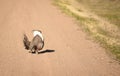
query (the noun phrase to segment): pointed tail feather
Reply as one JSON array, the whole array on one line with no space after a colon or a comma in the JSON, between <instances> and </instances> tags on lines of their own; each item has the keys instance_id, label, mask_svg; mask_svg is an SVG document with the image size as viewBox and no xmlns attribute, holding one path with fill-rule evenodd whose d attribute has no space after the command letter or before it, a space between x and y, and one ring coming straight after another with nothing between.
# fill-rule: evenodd
<instances>
[{"instance_id":1,"label":"pointed tail feather","mask_svg":"<svg viewBox=\"0 0 120 76\"><path fill-rule=\"evenodd\" d=\"M27 34L24 34L24 38L23 41L25 48L25 49L29 50L30 42L27 36L25 35Z\"/></svg>"}]
</instances>

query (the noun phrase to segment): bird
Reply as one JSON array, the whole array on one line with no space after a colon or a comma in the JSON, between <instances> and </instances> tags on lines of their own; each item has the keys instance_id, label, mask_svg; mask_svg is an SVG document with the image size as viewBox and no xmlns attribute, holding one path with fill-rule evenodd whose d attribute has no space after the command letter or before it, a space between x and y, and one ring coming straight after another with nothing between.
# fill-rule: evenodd
<instances>
[{"instance_id":1,"label":"bird","mask_svg":"<svg viewBox=\"0 0 120 76\"><path fill-rule=\"evenodd\" d=\"M32 30L33 32L33 38L30 42L26 34L24 32L23 44L24 42L25 49L30 50L29 52L32 53L33 53L33 52L38 54L39 50L42 50L44 46L44 40L41 30Z\"/></svg>"}]
</instances>

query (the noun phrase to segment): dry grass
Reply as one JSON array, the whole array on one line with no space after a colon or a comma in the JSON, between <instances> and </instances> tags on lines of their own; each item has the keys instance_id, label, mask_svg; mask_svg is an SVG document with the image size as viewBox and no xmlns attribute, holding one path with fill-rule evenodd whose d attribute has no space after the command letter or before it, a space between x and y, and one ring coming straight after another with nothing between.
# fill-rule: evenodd
<instances>
[{"instance_id":1,"label":"dry grass","mask_svg":"<svg viewBox=\"0 0 120 76\"><path fill-rule=\"evenodd\" d=\"M78 2L84 4L85 6L90 8L90 11L94 12L98 15L103 17L110 21L112 23L116 25L116 27L117 25L119 29L120 27L120 0L77 0Z\"/></svg>"},{"instance_id":2,"label":"dry grass","mask_svg":"<svg viewBox=\"0 0 120 76\"><path fill-rule=\"evenodd\" d=\"M78 0L77 1L73 0L54 0L54 4L60 7L60 10L61 8L63 12L73 17L78 21L80 25L83 29L84 30L88 33L99 43L105 48L110 51L114 56L115 54L116 59L120 59L120 37L119 24L120 24L118 20L119 20L119 15L120 14L116 11L111 10L113 8L115 8L114 10L117 10L117 8L113 7L112 6L111 9L108 9L107 8L109 4L110 7L109 0L103 1L104 3L103 2L102 4L102 0ZM104 6L99 6L105 3L108 2L108 4L104 4L106 5ZM114 15L109 15L111 14L107 12L111 12ZM120 1L116 0L114 1L118 1L118 2ZM100 5L99 3L101 1ZM115 17L117 17L118 15L118 18ZM117 6L119 6L118 4Z\"/></svg>"}]
</instances>

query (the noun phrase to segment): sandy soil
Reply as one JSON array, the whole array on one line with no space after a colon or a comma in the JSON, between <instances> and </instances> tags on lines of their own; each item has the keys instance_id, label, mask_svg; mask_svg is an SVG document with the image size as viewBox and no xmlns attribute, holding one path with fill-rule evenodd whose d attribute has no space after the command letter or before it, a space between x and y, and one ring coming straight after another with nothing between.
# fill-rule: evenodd
<instances>
[{"instance_id":1,"label":"sandy soil","mask_svg":"<svg viewBox=\"0 0 120 76\"><path fill-rule=\"evenodd\" d=\"M0 72L0 76L120 76L120 65L115 61L108 56L105 52L105 50L95 43L94 43L86 38L88 37L82 32L80 27L76 25L72 18L69 17L60 12L56 7L52 5L52 0L0 0L0 43ZM26 33L32 40L32 35L31 30L33 30L34 29L41 29L45 38L45 46L43 50L49 49L50 50L55 50L54 52L50 52L50 51L43 52L37 55L35 54L28 53L28 51L24 49L23 43L22 41L23 37L23 33Z\"/></svg>"}]
</instances>

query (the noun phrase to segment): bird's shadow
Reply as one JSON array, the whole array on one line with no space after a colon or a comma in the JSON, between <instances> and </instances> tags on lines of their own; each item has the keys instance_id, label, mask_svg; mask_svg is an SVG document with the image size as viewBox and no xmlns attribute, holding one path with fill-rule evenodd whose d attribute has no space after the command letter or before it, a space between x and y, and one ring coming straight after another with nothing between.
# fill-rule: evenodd
<instances>
[{"instance_id":1,"label":"bird's shadow","mask_svg":"<svg viewBox=\"0 0 120 76\"><path fill-rule=\"evenodd\" d=\"M45 49L47 50L44 50L37 53L39 54L50 53L55 52L55 50ZM32 54L35 54L35 52L32 52Z\"/></svg>"}]
</instances>

